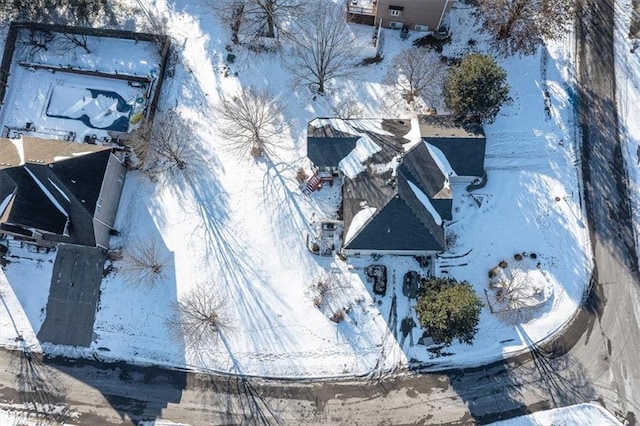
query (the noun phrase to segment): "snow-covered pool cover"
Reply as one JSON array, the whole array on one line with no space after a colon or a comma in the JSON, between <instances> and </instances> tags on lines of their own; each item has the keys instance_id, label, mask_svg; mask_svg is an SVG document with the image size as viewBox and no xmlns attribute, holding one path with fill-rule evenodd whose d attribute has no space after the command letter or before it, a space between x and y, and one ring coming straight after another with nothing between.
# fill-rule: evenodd
<instances>
[{"instance_id":1,"label":"snow-covered pool cover","mask_svg":"<svg viewBox=\"0 0 640 426\"><path fill-rule=\"evenodd\" d=\"M53 117L74 119L79 120L89 127L100 129L108 129L119 131L127 131L129 116L132 106L117 93L69 86L54 85L47 107L47 115ZM135 102L134 98L131 102Z\"/></svg>"}]
</instances>

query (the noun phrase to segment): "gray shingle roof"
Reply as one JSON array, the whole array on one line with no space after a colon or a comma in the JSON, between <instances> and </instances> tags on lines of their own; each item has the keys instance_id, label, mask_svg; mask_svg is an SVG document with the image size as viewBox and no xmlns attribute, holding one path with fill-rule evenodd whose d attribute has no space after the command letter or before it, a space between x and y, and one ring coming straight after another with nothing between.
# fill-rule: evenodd
<instances>
[{"instance_id":1,"label":"gray shingle roof","mask_svg":"<svg viewBox=\"0 0 640 426\"><path fill-rule=\"evenodd\" d=\"M443 220L451 220L452 196L448 180L424 142L415 144L405 152L405 147L410 141L404 138L411 128L409 121L395 120L368 120L382 125L382 132L372 130L377 126L367 126L367 120L347 120L344 127L353 129L353 134L365 134L382 149L365 162L365 171L352 178L345 177L343 189L343 217L346 236L356 214L366 207L373 207L377 210L358 231L349 235L349 241L344 242L345 249L354 250L409 251L441 251L445 249L445 231L437 216ZM476 129L457 128L449 119L427 118L419 120L422 140L432 142L443 152L458 175L483 170L477 176L483 175L485 138L483 134L478 134ZM329 124L321 127L310 126L308 143L311 160L312 154L325 159L331 158L335 167L353 148L341 152L332 148L329 154L319 154L314 151L323 143L326 147L333 146L325 139L335 139L335 143L344 143L345 133L336 131ZM410 182L424 194L435 211L436 215L424 204L411 187ZM401 156L401 162L393 172L393 158ZM461 141L447 145L450 138ZM462 164L469 160L475 164L469 165Z\"/></svg>"},{"instance_id":2,"label":"gray shingle roof","mask_svg":"<svg viewBox=\"0 0 640 426\"><path fill-rule=\"evenodd\" d=\"M316 167L334 167L353 150L359 137L354 135L338 131L327 125L319 127L317 127L310 123L308 127L307 148L307 156Z\"/></svg>"},{"instance_id":3,"label":"gray shingle roof","mask_svg":"<svg viewBox=\"0 0 640 426\"><path fill-rule=\"evenodd\" d=\"M383 135L365 132L384 149L369 160L367 170L361 173L353 179L345 178L343 193L343 217L345 229L349 229L353 219L364 206L376 208L376 213L349 241L345 241L345 248L352 250L423 251L440 251L444 249L444 230L418 198L408 184L409 180L427 196L442 219L451 220L451 193L445 184L447 179L434 161L424 143L419 143L403 155L401 164L397 167L395 177L391 169L380 172L379 163L385 164L403 151L403 144L410 142L402 137L410 130L403 124L399 127L395 127L395 135ZM387 126L384 130L389 131L393 127Z\"/></svg>"},{"instance_id":4,"label":"gray shingle roof","mask_svg":"<svg viewBox=\"0 0 640 426\"><path fill-rule=\"evenodd\" d=\"M15 194L13 202L2 212L1 223L12 227L33 228L52 233L46 235L46 239L90 246L96 245L93 227L93 217L111 152L111 148L90 146L88 149L78 144L57 141L23 138L26 164L5 165L0 168L0 202L10 195ZM11 151L8 147L13 142L0 138L0 150ZM68 235L64 235L67 224L67 214L69 218ZM81 152L85 154L71 156Z\"/></svg>"},{"instance_id":5,"label":"gray shingle roof","mask_svg":"<svg viewBox=\"0 0 640 426\"><path fill-rule=\"evenodd\" d=\"M443 153L458 176L483 176L486 140L483 130L480 126L462 126L454 121L451 116L422 116L419 118L421 135L424 141L438 148Z\"/></svg>"},{"instance_id":6,"label":"gray shingle roof","mask_svg":"<svg viewBox=\"0 0 640 426\"><path fill-rule=\"evenodd\" d=\"M403 176L399 176L394 187L385 183L387 190L376 192L383 197L377 199L375 204L385 203L381 206L368 204L378 209L368 222L350 240L345 242L345 248L352 250L411 251L442 251L445 247L444 229L436 223L432 215L418 199L406 180ZM358 202L356 209L351 208L349 224L361 207ZM347 219L345 214L345 227L348 228ZM345 185L349 184L350 180Z\"/></svg>"},{"instance_id":7,"label":"gray shingle roof","mask_svg":"<svg viewBox=\"0 0 640 426\"><path fill-rule=\"evenodd\" d=\"M429 198L443 220L451 220L451 201L452 197L447 178L438 166L424 143L419 143L411 148L403 157L402 163L398 168L398 175L404 175L406 179L413 183L425 193Z\"/></svg>"}]
</instances>

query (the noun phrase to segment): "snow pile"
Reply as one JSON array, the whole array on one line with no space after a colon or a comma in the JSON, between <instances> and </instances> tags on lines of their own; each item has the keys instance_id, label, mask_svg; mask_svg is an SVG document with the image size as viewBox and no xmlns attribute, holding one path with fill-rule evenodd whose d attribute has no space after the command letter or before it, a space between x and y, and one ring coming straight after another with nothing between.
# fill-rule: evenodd
<instances>
[{"instance_id":1,"label":"snow pile","mask_svg":"<svg viewBox=\"0 0 640 426\"><path fill-rule=\"evenodd\" d=\"M375 214L377 210L375 207L365 207L357 213L353 218L346 235L344 236L345 246L349 243L368 222Z\"/></svg>"}]
</instances>

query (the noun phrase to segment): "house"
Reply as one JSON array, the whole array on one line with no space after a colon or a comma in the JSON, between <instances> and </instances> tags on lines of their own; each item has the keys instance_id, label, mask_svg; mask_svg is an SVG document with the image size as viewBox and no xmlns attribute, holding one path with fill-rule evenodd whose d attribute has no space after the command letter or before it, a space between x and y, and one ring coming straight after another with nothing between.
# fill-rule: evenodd
<instances>
[{"instance_id":1,"label":"house","mask_svg":"<svg viewBox=\"0 0 640 426\"><path fill-rule=\"evenodd\" d=\"M0 138L0 236L30 242L40 246L51 247L61 242L107 249L109 245L109 237L112 232L125 177L125 167L115 155L112 148L100 146L26 137L18 139Z\"/></svg>"},{"instance_id":2,"label":"house","mask_svg":"<svg viewBox=\"0 0 640 426\"><path fill-rule=\"evenodd\" d=\"M424 116L414 120L353 120L318 118L309 123L307 144L309 156L314 168L337 169L343 178L342 197L342 214L343 226L342 253L348 256L386 254L428 257L446 250L446 224L452 220L452 200L451 183L473 182L485 176L484 165L485 137L481 127L460 127L449 116Z\"/></svg>"},{"instance_id":3,"label":"house","mask_svg":"<svg viewBox=\"0 0 640 426\"><path fill-rule=\"evenodd\" d=\"M381 25L387 28L406 28L417 31L434 31L440 29L453 4L454 0L347 0L347 16L350 21L372 25Z\"/></svg>"}]
</instances>

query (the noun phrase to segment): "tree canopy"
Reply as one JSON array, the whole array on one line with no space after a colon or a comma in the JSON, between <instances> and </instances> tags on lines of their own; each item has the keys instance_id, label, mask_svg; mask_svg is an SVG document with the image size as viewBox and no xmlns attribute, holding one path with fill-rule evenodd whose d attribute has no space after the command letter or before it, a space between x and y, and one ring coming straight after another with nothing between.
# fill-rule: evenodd
<instances>
[{"instance_id":1,"label":"tree canopy","mask_svg":"<svg viewBox=\"0 0 640 426\"><path fill-rule=\"evenodd\" d=\"M488 55L473 53L465 56L459 65L450 69L443 88L443 96L446 107L464 121L474 123L492 123L503 104L510 100L509 93L510 87L506 82L507 72L502 68Z\"/></svg>"},{"instance_id":2,"label":"tree canopy","mask_svg":"<svg viewBox=\"0 0 640 426\"><path fill-rule=\"evenodd\" d=\"M109 14L109 9L107 5L107 0L0 0L0 10L3 18L11 20L15 19L22 20L30 20L39 22L61 24L78 24L85 25L97 21L102 17Z\"/></svg>"},{"instance_id":3,"label":"tree canopy","mask_svg":"<svg viewBox=\"0 0 640 426\"><path fill-rule=\"evenodd\" d=\"M347 26L342 8L338 7L332 3L323 3L318 5L314 11L306 16L295 21L292 26L292 32L289 38L292 44L289 61L289 69L294 78L295 85L312 87L318 94L324 94L328 83L333 80L350 76L354 68L359 47Z\"/></svg>"},{"instance_id":4,"label":"tree canopy","mask_svg":"<svg viewBox=\"0 0 640 426\"><path fill-rule=\"evenodd\" d=\"M458 282L454 279L448 278L434 278L423 283L423 289L417 300L416 310L420 324L436 343L450 344L455 338L464 343L471 344L476 333L481 309L483 305L471 285L467 282Z\"/></svg>"},{"instance_id":5,"label":"tree canopy","mask_svg":"<svg viewBox=\"0 0 640 426\"><path fill-rule=\"evenodd\" d=\"M393 66L389 67L385 80L392 88L390 92L391 98L396 104L401 102L413 107L419 100L431 107L440 96L446 71L446 67L435 50L419 47L411 47L400 52L393 60Z\"/></svg>"},{"instance_id":6,"label":"tree canopy","mask_svg":"<svg viewBox=\"0 0 640 426\"><path fill-rule=\"evenodd\" d=\"M485 25L494 35L497 49L507 54L518 53L533 54L546 38L555 38L565 33L567 28L574 18L581 5L581 0L478 0L479 7L485 19Z\"/></svg>"}]
</instances>

